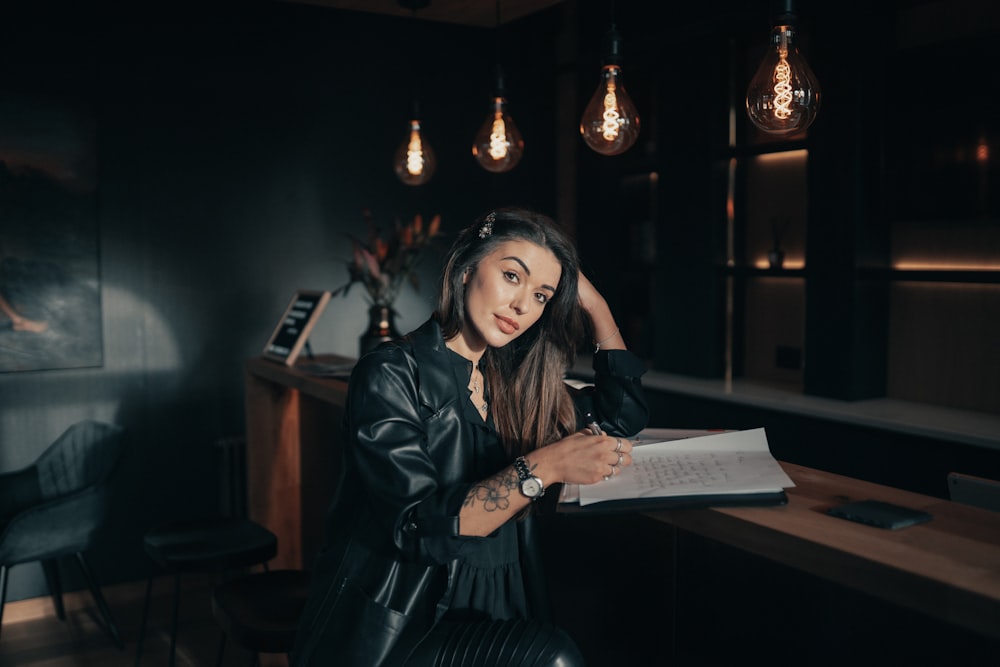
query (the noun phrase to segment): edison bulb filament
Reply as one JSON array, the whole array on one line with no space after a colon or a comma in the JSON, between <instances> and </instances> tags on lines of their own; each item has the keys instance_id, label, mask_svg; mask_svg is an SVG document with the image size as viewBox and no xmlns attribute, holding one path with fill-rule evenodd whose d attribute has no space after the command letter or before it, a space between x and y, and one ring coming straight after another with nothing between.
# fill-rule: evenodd
<instances>
[{"instance_id":1,"label":"edison bulb filament","mask_svg":"<svg viewBox=\"0 0 1000 667\"><path fill-rule=\"evenodd\" d=\"M602 128L602 135L606 141L613 141L617 138L622 121L618 109L618 103L616 93L616 87L613 81L609 81L604 98L604 108Z\"/></svg>"},{"instance_id":2,"label":"edison bulb filament","mask_svg":"<svg viewBox=\"0 0 1000 667\"><path fill-rule=\"evenodd\" d=\"M421 140L419 131L411 130L410 137L407 148L407 156L406 160L407 170L411 175L418 175L422 173L424 162Z\"/></svg>"},{"instance_id":3,"label":"edison bulb filament","mask_svg":"<svg viewBox=\"0 0 1000 667\"><path fill-rule=\"evenodd\" d=\"M791 68L787 61L787 49L784 32L782 38L782 46L779 50L779 61L775 68L775 73L774 77L776 82L774 87L775 99L775 108L774 113L777 118L784 120L790 117L792 113L790 107L793 99L791 82Z\"/></svg>"},{"instance_id":4,"label":"edison bulb filament","mask_svg":"<svg viewBox=\"0 0 1000 667\"><path fill-rule=\"evenodd\" d=\"M502 112L498 110L495 114L490 135L489 156L495 160L499 160L504 158L507 154L508 143L506 139L506 129Z\"/></svg>"}]
</instances>

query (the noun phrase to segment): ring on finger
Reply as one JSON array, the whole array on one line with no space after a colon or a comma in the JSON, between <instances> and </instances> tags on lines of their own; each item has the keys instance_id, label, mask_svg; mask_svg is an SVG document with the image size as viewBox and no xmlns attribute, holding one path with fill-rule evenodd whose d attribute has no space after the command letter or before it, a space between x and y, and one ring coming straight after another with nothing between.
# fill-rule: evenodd
<instances>
[{"instance_id":1,"label":"ring on finger","mask_svg":"<svg viewBox=\"0 0 1000 667\"><path fill-rule=\"evenodd\" d=\"M620 454L622 450L623 444L622 440L619 438L616 445L615 452Z\"/></svg>"},{"instance_id":2,"label":"ring on finger","mask_svg":"<svg viewBox=\"0 0 1000 667\"><path fill-rule=\"evenodd\" d=\"M618 460L614 467L616 467L622 465L623 461L623 454L619 452L618 455Z\"/></svg>"}]
</instances>

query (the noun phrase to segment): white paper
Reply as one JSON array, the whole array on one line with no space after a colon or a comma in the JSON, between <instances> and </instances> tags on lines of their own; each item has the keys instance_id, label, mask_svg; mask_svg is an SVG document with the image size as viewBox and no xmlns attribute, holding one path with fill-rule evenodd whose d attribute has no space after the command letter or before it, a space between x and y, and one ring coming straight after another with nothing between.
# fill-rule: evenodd
<instances>
[{"instance_id":1,"label":"white paper","mask_svg":"<svg viewBox=\"0 0 1000 667\"><path fill-rule=\"evenodd\" d=\"M588 485L564 485L561 502L579 502L580 506L609 500L731 493L776 492L795 485L770 453L764 428L703 435L686 434L677 439L645 443L645 439L664 435L663 429L650 429L639 434L640 444L632 450L633 465L622 468L620 474L606 481Z\"/></svg>"},{"instance_id":2,"label":"white paper","mask_svg":"<svg viewBox=\"0 0 1000 667\"><path fill-rule=\"evenodd\" d=\"M629 439L634 441L638 441L638 444L647 444L691 438L723 433L732 431L720 429L683 429L661 428L649 428L642 431L637 435Z\"/></svg>"}]
</instances>

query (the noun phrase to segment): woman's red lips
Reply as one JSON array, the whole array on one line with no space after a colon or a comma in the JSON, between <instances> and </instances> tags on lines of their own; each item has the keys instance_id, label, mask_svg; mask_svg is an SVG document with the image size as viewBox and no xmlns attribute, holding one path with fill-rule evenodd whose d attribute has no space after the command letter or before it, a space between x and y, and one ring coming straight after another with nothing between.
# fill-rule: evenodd
<instances>
[{"instance_id":1,"label":"woman's red lips","mask_svg":"<svg viewBox=\"0 0 1000 667\"><path fill-rule=\"evenodd\" d=\"M519 329L519 324L515 321L505 317L500 316L496 316L499 327L505 334L511 334Z\"/></svg>"}]
</instances>

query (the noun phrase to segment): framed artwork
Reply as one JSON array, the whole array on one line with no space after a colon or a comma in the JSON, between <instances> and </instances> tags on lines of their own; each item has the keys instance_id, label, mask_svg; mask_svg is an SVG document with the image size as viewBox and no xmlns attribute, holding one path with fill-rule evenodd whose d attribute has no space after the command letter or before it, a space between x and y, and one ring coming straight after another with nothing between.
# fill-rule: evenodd
<instances>
[{"instance_id":1,"label":"framed artwork","mask_svg":"<svg viewBox=\"0 0 1000 667\"><path fill-rule=\"evenodd\" d=\"M0 372L94 367L103 365L98 229L96 202L96 136L94 115L84 104L3 93L0 97Z\"/></svg>"}]
</instances>

